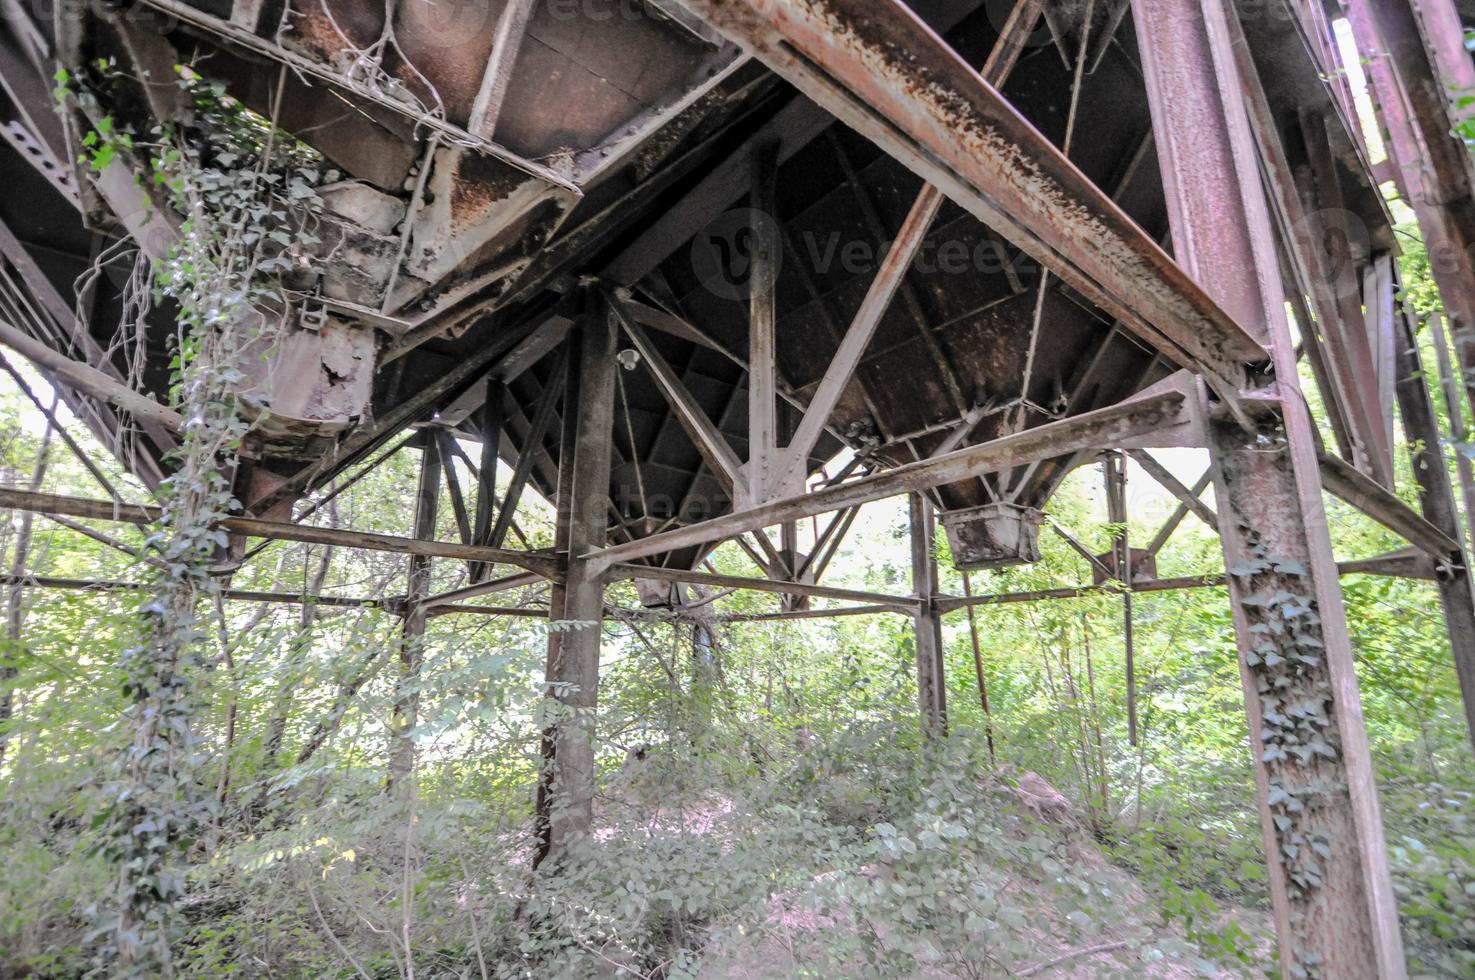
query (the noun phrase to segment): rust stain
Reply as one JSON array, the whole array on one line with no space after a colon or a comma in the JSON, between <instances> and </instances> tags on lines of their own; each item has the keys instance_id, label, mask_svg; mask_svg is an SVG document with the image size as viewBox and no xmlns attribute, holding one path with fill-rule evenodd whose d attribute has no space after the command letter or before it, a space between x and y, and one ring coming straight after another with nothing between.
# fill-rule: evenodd
<instances>
[{"instance_id":1,"label":"rust stain","mask_svg":"<svg viewBox=\"0 0 1475 980\"><path fill-rule=\"evenodd\" d=\"M1227 339L1243 332L1107 198L1066 161L1054 160L1049 171L1038 162L1043 140L1025 121L975 104L960 80L973 71L947 58L932 64L910 49L901 14L887 14L893 5L853 0L785 0L766 20L756 15L749 0L721 0L721 18L741 33L773 44L774 29L886 119L898 120L911 138L967 183L976 216L1010 236L1015 244L1052 267L1061 278L1155 343L1221 365L1265 356L1252 341L1231 344ZM1183 326L1203 323L1207 329L1185 330Z\"/></svg>"},{"instance_id":2,"label":"rust stain","mask_svg":"<svg viewBox=\"0 0 1475 980\"><path fill-rule=\"evenodd\" d=\"M282 35L284 46L294 47L318 61L339 68L350 58L352 49L366 47L375 41L383 27L383 8L377 5L335 2L331 0L322 0L302 5L294 4L290 13L291 30Z\"/></svg>"},{"instance_id":3,"label":"rust stain","mask_svg":"<svg viewBox=\"0 0 1475 980\"><path fill-rule=\"evenodd\" d=\"M498 204L512 197L520 187L529 182L530 178L508 167L500 166L493 168L464 166L452 177L450 201L451 232L457 234L481 223Z\"/></svg>"}]
</instances>

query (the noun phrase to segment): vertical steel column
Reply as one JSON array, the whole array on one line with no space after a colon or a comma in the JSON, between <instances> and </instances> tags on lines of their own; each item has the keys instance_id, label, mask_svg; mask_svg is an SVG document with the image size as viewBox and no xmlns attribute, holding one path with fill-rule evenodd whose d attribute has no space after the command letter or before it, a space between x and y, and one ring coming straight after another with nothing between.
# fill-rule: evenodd
<instances>
[{"instance_id":1,"label":"vertical steel column","mask_svg":"<svg viewBox=\"0 0 1475 980\"><path fill-rule=\"evenodd\" d=\"M1465 415L1465 405L1460 384L1451 358L1442 316L1436 311L1428 318L1440 374L1440 381L1449 420L1450 434L1456 443L1466 443L1471 441ZM1456 452L1456 468L1464 500L1467 531L1475 531L1475 469L1467 453ZM1475 534L1467 535L1465 546L1468 553L1475 554Z\"/></svg>"},{"instance_id":2,"label":"vertical steel column","mask_svg":"<svg viewBox=\"0 0 1475 980\"><path fill-rule=\"evenodd\" d=\"M1422 511L1426 519L1457 542L1464 539L1433 400L1426 382L1415 328L1411 316L1401 309L1396 315L1396 390L1405 431L1410 441L1414 477L1419 486ZM1463 550L1449 557L1451 562L1438 570L1437 584L1459 682L1470 738L1475 746L1475 597L1469 572L1469 555Z\"/></svg>"},{"instance_id":3,"label":"vertical steel column","mask_svg":"<svg viewBox=\"0 0 1475 980\"><path fill-rule=\"evenodd\" d=\"M415 790L414 773L415 751L413 731L418 723L419 686L423 654L423 640L427 619L422 603L430 595L432 560L428 556L414 555L408 559L408 580L399 651L400 668L392 714L392 738L387 783L387 790L404 800L413 797ZM434 448L433 434L427 433L421 442L421 460L412 537L421 540L434 540L442 473L440 454Z\"/></svg>"},{"instance_id":4,"label":"vertical steel column","mask_svg":"<svg viewBox=\"0 0 1475 980\"><path fill-rule=\"evenodd\" d=\"M946 731L945 675L940 614L936 606L937 586L937 570L934 557L934 525L932 504L924 494L914 492L909 495L910 540L913 587L919 602L914 618L914 628L920 721L923 731L930 735L943 735Z\"/></svg>"},{"instance_id":5,"label":"vertical steel column","mask_svg":"<svg viewBox=\"0 0 1475 980\"><path fill-rule=\"evenodd\" d=\"M556 555L567 556L569 551L575 468L574 461L579 421L578 413L582 346L580 331L574 330L566 340L568 354L564 360L563 400L559 442L558 481L554 499L555 511L554 550ZM534 868L549 855L551 792L556 729L550 724L544 728L541 743L542 767L536 794L534 828L535 845ZM550 629L547 638L545 677L551 679L559 668L563 635L560 625L566 622L566 576L550 582L549 601Z\"/></svg>"},{"instance_id":6,"label":"vertical steel column","mask_svg":"<svg viewBox=\"0 0 1475 980\"><path fill-rule=\"evenodd\" d=\"M580 324L579 394L565 412L576 415L573 444L562 449L563 464L572 467L567 509L560 505L560 518L567 521L567 571L562 593L562 636L550 643L549 696L559 703L553 725L545 808L548 857L556 859L591 829L594 785L594 741L604 598L604 576L589 565L584 556L607 545L608 531L618 322L605 297L591 293L590 306Z\"/></svg>"},{"instance_id":7,"label":"vertical steel column","mask_svg":"<svg viewBox=\"0 0 1475 980\"><path fill-rule=\"evenodd\" d=\"M985 737L991 763L997 765L996 748L986 678L981 649L975 606L970 603L966 608L981 709L983 714ZM971 583L971 572L964 570L962 574L964 596L971 599L974 595Z\"/></svg>"},{"instance_id":8,"label":"vertical steel column","mask_svg":"<svg viewBox=\"0 0 1475 980\"><path fill-rule=\"evenodd\" d=\"M502 382L489 377L486 383L486 400L479 415L481 447L472 541L478 545L489 545L492 540L492 530L496 504L496 480L499 461L506 388ZM473 563L471 578L472 582L486 581L491 572L491 567L485 563Z\"/></svg>"},{"instance_id":9,"label":"vertical steel column","mask_svg":"<svg viewBox=\"0 0 1475 980\"><path fill-rule=\"evenodd\" d=\"M1176 259L1231 316L1264 341L1272 353L1278 418L1265 419L1249 433L1231 421L1209 420L1221 538L1227 564L1282 974L1295 976L1403 978L1406 974L1381 819L1340 587L1321 493L1314 428L1299 387L1273 233L1230 41L1228 0L1133 0L1134 16L1167 194Z\"/></svg>"},{"instance_id":10,"label":"vertical steel column","mask_svg":"<svg viewBox=\"0 0 1475 980\"><path fill-rule=\"evenodd\" d=\"M751 506L767 500L774 488L770 485L770 470L776 463L778 431L776 339L776 297L778 266L782 246L778 238L776 208L777 144L765 144L755 149L754 178L750 202L754 216L749 291L749 456L746 473L747 503Z\"/></svg>"},{"instance_id":11,"label":"vertical steel column","mask_svg":"<svg viewBox=\"0 0 1475 980\"><path fill-rule=\"evenodd\" d=\"M1120 528L1114 536L1113 549L1117 576L1124 588L1122 596L1124 663L1129 744L1135 747L1139 741L1135 660L1134 616L1132 589L1133 574L1130 542L1126 527L1127 519L1125 458L1114 453L1108 454L1103 464L1108 510L1108 520Z\"/></svg>"},{"instance_id":12,"label":"vertical steel column","mask_svg":"<svg viewBox=\"0 0 1475 980\"><path fill-rule=\"evenodd\" d=\"M1460 110L1453 103L1475 83L1475 73L1464 50L1458 14L1451 0L1344 0L1356 43L1366 63L1367 76L1402 191L1415 212L1427 249L1431 271L1447 310L1457 359L1464 371L1466 392L1475 398L1475 197L1471 197L1475 171L1463 141L1453 130Z\"/></svg>"}]
</instances>

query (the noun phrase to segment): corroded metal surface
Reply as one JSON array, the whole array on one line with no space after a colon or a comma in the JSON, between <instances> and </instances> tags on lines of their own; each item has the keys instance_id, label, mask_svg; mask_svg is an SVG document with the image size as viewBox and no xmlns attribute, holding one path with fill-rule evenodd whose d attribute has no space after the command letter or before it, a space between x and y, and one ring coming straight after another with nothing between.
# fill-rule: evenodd
<instances>
[{"instance_id":1,"label":"corroded metal surface","mask_svg":"<svg viewBox=\"0 0 1475 980\"><path fill-rule=\"evenodd\" d=\"M1147 339L1169 349L1219 379L1237 384L1244 364L1266 356L1250 329L1231 320L1106 196L903 4L892 0L705 0L696 6L721 29L742 40L773 68L846 122L855 127Z\"/></svg>"},{"instance_id":2,"label":"corroded metal surface","mask_svg":"<svg viewBox=\"0 0 1475 980\"><path fill-rule=\"evenodd\" d=\"M728 512L732 493L706 456L748 456L747 300L711 272L741 274L752 147L769 140L780 146L773 214L784 245L775 282L775 356L780 448L817 394L834 406L818 435L813 417L800 434L813 444L794 468L811 476L846 446L879 471L1108 406L1187 365L1205 372L1228 397L1264 354L1256 323L1237 322L1209 300L1163 249L1170 181L1160 180L1130 15L1108 4L1056 4L1050 30L1026 31L1005 46L1018 67L995 89L974 73L999 42L1009 6L969 0L753 0L463 4L150 0L100 16L81 6L60 38L42 14L42 58L111 55L194 61L244 104L312 144L338 174L324 189L337 258L316 288L311 317L360 331L345 361L342 343L291 373L304 390L281 392L281 408L297 404L303 428L261 434L262 461L280 476L263 505L319 485L411 424L441 424L470 439L497 417L496 448L510 466L528 448L527 485L547 495L556 487L562 404L529 448L563 332L537 328L578 314L578 285L606 276L643 318L645 365L622 374L610 480L617 539L658 533ZM1278 124L1305 108L1338 120L1339 93L1318 75L1330 46L1309 16L1271 37L1276 55L1258 65ZM923 173L948 196L891 292L848 376L828 371L922 185ZM1040 508L1081 456L1065 454L936 488L943 514L985 504ZM84 234L61 240L75 207L1 146L5 169L48 188L47 220L27 228L25 242L57 238L65 259L47 253L48 274L66 288L97 249ZM1367 226L1373 251L1392 243L1351 137L1335 132L1332 150L1347 207ZM21 46L0 46L7 93L46 89ZM506 378L506 412L486 414L484 374ZM92 328L101 342L115 326L116 310L103 298ZM80 187L87 214L100 214L97 185ZM328 444L337 448L305 469L293 461ZM60 126L33 126L41 145L57 140ZM161 391L160 352L144 384ZM706 453L688 432L700 411ZM1265 23L1245 26L1268 53ZM659 559L689 565L700 548Z\"/></svg>"}]
</instances>

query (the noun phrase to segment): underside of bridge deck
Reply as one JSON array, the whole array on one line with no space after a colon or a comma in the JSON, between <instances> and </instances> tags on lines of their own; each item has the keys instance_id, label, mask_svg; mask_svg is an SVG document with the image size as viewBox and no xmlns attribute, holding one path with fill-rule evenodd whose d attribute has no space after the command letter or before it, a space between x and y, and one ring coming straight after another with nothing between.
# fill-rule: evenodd
<instances>
[{"instance_id":1,"label":"underside of bridge deck","mask_svg":"<svg viewBox=\"0 0 1475 980\"><path fill-rule=\"evenodd\" d=\"M1395 495L1395 452L1442 441L1413 342L1420 325L1400 304L1393 223L1379 185L1392 178L1415 207L1449 312L1456 366L1474 377L1471 157L1456 139L1475 71L1459 37L1470 13L1445 0L1249 3L1166 0L498 0L448 5L409 0L144 0L130 4L8 5L1 35L0 341L37 363L83 421L151 488L168 476L182 419L168 407L175 310L139 304L140 269L169 257L187 228L152 181L149 133L202 137L213 120L189 96L198 83L305 162L314 219L280 229L288 286L263 312L281 324L280 342L244 374L257 409L232 479L239 502L221 574L251 559L249 537L319 540L411 554L413 585L432 559L466 561L466 586L436 597L420 586L395 603L412 631L429 616L498 609L466 603L543 577L553 583L552 619L599 621L607 581L635 578L646 604L679 617L692 585L781 593L780 616L900 612L914 618L924 727L946 726L935 648L942 615L979 604L1056 596L938 596L929 542L941 526L959 569L989 569L1035 560L1050 498L1073 468L1130 454L1184 503L1154 543L1087 557L1105 581L1130 593L1222 582L1155 579L1151 562L1187 512L1219 525L1235 608L1286 975L1403 971L1365 735L1320 492L1325 487L1406 537L1414 548L1357 569L1438 578L1468 704L1475 704L1475 615L1457 506L1449 479L1421 478L1421 513ZM1319 613L1318 628L1294 641L1323 650L1289 681L1327 717L1315 773L1265 756L1264 596L1299 591ZM915 595L875 595L819 582L861 505L911 494ZM412 539L312 528L310 513L394 451L419 449L426 466ZM585 712L547 732L542 853L554 858L587 827L592 769ZM575 709L597 703L599 630L554 634L548 678ZM86 519L153 521L155 511L6 491L2 504ZM528 551L515 515L531 493L557 505L559 538L553 551ZM1212 472L1190 489L1152 460L1152 448L1206 447ZM701 567L713 548L732 540L749 553L763 578L719 577ZM1336 839L1333 872L1282 855L1297 840ZM455 509L461 541L432 542L434 500L443 490ZM805 551L794 522L833 514ZM1309 415L1297 375L1303 357L1322 414ZM1364 96L1384 131L1376 149L1365 139ZM1347 59L1367 59L1367 91L1348 82ZM812 611L816 597L862 604ZM1198 496L1213 479L1217 513Z\"/></svg>"}]
</instances>

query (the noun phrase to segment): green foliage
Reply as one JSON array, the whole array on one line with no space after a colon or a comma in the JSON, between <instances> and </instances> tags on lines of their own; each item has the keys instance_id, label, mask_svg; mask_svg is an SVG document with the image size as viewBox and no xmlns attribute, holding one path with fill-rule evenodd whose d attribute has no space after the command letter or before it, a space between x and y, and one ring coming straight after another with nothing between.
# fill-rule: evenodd
<instances>
[{"instance_id":1,"label":"green foliage","mask_svg":"<svg viewBox=\"0 0 1475 980\"><path fill-rule=\"evenodd\" d=\"M214 809L198 778L209 752L198 736L196 718L203 708L204 630L199 603L219 590L209 568L230 544L217 522L239 506L231 493L231 478L250 415L267 408L251 398L248 358L272 350L277 316L286 297L280 277L294 270L293 251L317 240L301 226L318 204L310 185L317 174L302 167L303 149L289 142L277 147L275 130L188 69L179 68L179 87L195 112L187 132L156 125L143 140L104 110L112 65L100 62L84 81L64 72L57 75L62 97L80 101L96 121L83 139L92 169L102 171L121 153L143 157L163 198L156 203L180 223L168 256L152 270L152 303L169 303L177 325L170 400L186 421L170 460L172 471L158 491L163 515L145 545L153 570L154 596L139 608L139 641L121 653L122 728L127 737L95 823L102 833L94 843L97 854L119 871L116 886L88 911L97 919L98 963L110 972L141 976L171 973L175 910L185 895L188 857ZM150 303L136 296L130 307L145 314Z\"/></svg>"},{"instance_id":2,"label":"green foliage","mask_svg":"<svg viewBox=\"0 0 1475 980\"><path fill-rule=\"evenodd\" d=\"M1265 896L1267 871L1249 762L1257 750L1276 773L1275 814L1315 804L1297 778L1339 751L1322 691L1304 682L1320 655L1317 608L1296 582L1305 571L1261 547L1236 569L1260 644L1249 661L1264 730L1247 731L1242 678L1224 589L1134 596L1139 742L1128 741L1120 596L979 607L979 665L963 613L945 621L949 738L924 741L916 724L912 623L896 614L820 622L728 622L718 617L772 611L772 597L745 593L711 603L700 649L692 625L618 616L606 622L597 735L596 833L555 868L532 869L531 818L549 706L543 681L546 630L537 620L449 616L429 621L419 679L395 679L400 621L384 609L220 604L207 569L223 542L209 524L232 507L225 478L249 419L268 411L247 380L279 317L313 273L319 158L187 70L179 78L195 115L188 132L156 131L107 108L109 64L57 75L61 98L93 100L88 166L143 160L156 206L182 218L180 243L135 303L165 305L179 324L172 399L191 422L166 493L167 520L130 546L165 565L158 571L87 538L49 527L30 567L41 574L149 581L158 592L140 611L127 595L28 591L26 636L0 650L18 700L0 773L0 973L74 977L91 971L246 977L957 976L1041 975L1054 958L1106 946L1060 968L1094 976L1147 976L1165 960L1176 970L1261 976L1274 966ZM1433 585L1357 575L1343 580L1410 961L1418 975L1475 977L1475 776ZM390 598L403 588L400 558L279 544L235 574L233 587ZM833 564L835 583L898 595L910 592L904 513L891 502L871 507ZM319 515L366 531L407 532L414 453L400 453ZM1050 510L1100 554L1120 531L1139 544L1166 513L1106 524L1091 470L1069 477ZM1026 591L1091 580L1078 553L1046 533L1042 563L974 577L975 591ZM418 697L416 799L384 793L397 695ZM1162 577L1221 570L1218 539L1192 519L1157 558ZM15 393L0 390L0 468L31 466L39 442ZM1314 897L1328 842L1277 826L1278 859ZM1338 504L1329 510L1339 556L1377 555L1401 544ZM1425 311L1438 307L1421 244L1410 238L1403 256L1408 298ZM63 460L49 477L58 492L90 493L87 473ZM534 549L553 544L552 517L533 508L520 514ZM753 574L741 551L728 545L712 556L720 572ZM436 562L433 591L464 585L464 566ZM1039 778L1062 793L1049 815L1024 785ZM963 591L940 542L944 591ZM528 589L501 600L541 609L546 598ZM633 588L616 586L610 604L634 607ZM991 712L982 711L976 669L988 682ZM105 779L99 761L118 754L124 761ZM455 535L449 506L437 536Z\"/></svg>"}]
</instances>

